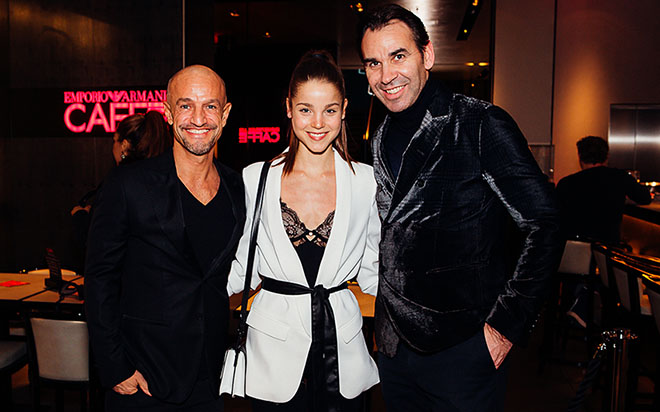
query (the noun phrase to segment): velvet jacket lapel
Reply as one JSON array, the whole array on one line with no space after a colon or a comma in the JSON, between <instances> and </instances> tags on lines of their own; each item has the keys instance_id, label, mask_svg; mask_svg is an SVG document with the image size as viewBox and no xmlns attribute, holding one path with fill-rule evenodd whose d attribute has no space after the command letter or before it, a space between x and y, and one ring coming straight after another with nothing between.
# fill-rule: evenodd
<instances>
[{"instance_id":1,"label":"velvet jacket lapel","mask_svg":"<svg viewBox=\"0 0 660 412\"><path fill-rule=\"evenodd\" d=\"M378 207L381 214L381 218L385 220L396 220L404 199L412 192L413 186L418 180L420 172L422 171L434 149L440 142L440 135L444 127L448 122L451 116L449 112L449 102L452 98L452 94L447 91L439 84L435 83L429 85L434 88L432 102L440 101L440 104L432 105L427 111L419 128L415 133L403 154L400 171L395 181L385 161L383 142L391 117L388 115L375 134L373 142L374 160L374 169L375 177L379 185ZM437 99L438 95L442 95L442 99ZM383 215L384 209L388 212Z\"/></svg>"}]
</instances>

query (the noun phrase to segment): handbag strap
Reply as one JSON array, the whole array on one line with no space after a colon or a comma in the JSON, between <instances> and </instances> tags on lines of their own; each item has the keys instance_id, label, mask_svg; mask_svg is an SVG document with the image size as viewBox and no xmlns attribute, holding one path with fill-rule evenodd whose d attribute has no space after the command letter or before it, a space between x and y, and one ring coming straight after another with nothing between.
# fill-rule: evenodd
<instances>
[{"instance_id":1,"label":"handbag strap","mask_svg":"<svg viewBox=\"0 0 660 412\"><path fill-rule=\"evenodd\" d=\"M271 164L271 162L264 162L261 172L256 197L254 214L252 222L248 255L247 266L245 276L245 283L242 298L240 317L238 328L236 347L240 346L246 336L247 328L246 320L247 316L247 305L248 301L256 247L257 237L264 195L266 178Z\"/></svg>"}]
</instances>

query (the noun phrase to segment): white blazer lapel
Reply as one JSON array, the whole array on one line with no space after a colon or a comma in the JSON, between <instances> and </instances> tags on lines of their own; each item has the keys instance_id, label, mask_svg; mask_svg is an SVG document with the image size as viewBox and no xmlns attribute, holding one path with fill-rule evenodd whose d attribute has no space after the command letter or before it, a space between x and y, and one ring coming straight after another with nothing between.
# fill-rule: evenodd
<instances>
[{"instance_id":1,"label":"white blazer lapel","mask_svg":"<svg viewBox=\"0 0 660 412\"><path fill-rule=\"evenodd\" d=\"M307 282L304 274L304 270L297 254L291 242L286 233L282 220L280 200L281 196L281 185L283 168L283 164L279 164L271 169L267 180L266 203L264 208L266 212L267 222L267 235L274 248L275 254L282 272L282 278L278 279L301 284L307 286Z\"/></svg>"},{"instance_id":2,"label":"white blazer lapel","mask_svg":"<svg viewBox=\"0 0 660 412\"><path fill-rule=\"evenodd\" d=\"M342 159L338 152L334 151L336 187L336 202L334 219L331 233L322 258L316 283L317 285L322 284L328 287L334 286L333 282L338 270L348 230L350 216L352 196L352 186L351 171L346 161Z\"/></svg>"}]
</instances>

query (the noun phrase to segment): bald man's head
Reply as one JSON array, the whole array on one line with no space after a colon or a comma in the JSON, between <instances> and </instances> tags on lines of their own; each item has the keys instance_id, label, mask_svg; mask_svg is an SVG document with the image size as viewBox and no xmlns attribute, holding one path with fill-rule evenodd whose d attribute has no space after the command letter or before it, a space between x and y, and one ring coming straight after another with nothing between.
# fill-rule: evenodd
<instances>
[{"instance_id":1,"label":"bald man's head","mask_svg":"<svg viewBox=\"0 0 660 412\"><path fill-rule=\"evenodd\" d=\"M168 82L167 99L165 106L165 113L169 123L173 128L175 140L175 150L182 148L195 155L205 155L209 153L219 138L226 123L231 106L227 101L225 85L222 79L214 71L207 67L199 65L193 65L185 68L176 73Z\"/></svg>"},{"instance_id":2,"label":"bald man's head","mask_svg":"<svg viewBox=\"0 0 660 412\"><path fill-rule=\"evenodd\" d=\"M219 84L219 88L223 97L223 102L226 102L226 90L224 81L218 74L207 66L199 65L193 65L182 69L176 73L169 79L167 87L167 100L170 105L172 101L171 98L172 92L179 84L177 83L184 82L184 84L192 79L202 80L206 80L213 83L216 82Z\"/></svg>"}]
</instances>

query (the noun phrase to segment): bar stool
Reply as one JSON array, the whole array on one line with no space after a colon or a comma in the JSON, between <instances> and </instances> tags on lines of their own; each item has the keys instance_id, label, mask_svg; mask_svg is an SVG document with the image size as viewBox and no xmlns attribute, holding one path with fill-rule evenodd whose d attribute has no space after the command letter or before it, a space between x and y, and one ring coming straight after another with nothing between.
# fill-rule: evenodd
<instances>
[{"instance_id":1,"label":"bar stool","mask_svg":"<svg viewBox=\"0 0 660 412\"><path fill-rule=\"evenodd\" d=\"M619 298L610 263L610 256L615 255L619 256L615 249L609 246L597 242L592 244L592 251L598 274L602 287L600 291L601 313L601 326L604 328L616 327L620 326L620 320L621 316L618 306Z\"/></svg>"},{"instance_id":2,"label":"bar stool","mask_svg":"<svg viewBox=\"0 0 660 412\"><path fill-rule=\"evenodd\" d=\"M642 280L645 272L644 268L632 257L622 254L610 256L610 265L620 300L621 305L625 310L626 317L624 320L638 337L645 329L645 323L650 322L652 313L649 296L644 291ZM640 368L640 352L638 347L630 349L630 363L628 371L628 380L626 394L626 404L629 411L635 407L635 398L639 395L637 391Z\"/></svg>"},{"instance_id":3,"label":"bar stool","mask_svg":"<svg viewBox=\"0 0 660 412\"><path fill-rule=\"evenodd\" d=\"M592 246L590 242L575 240L567 240L558 271L553 277L551 291L545 313L543 340L541 348L541 361L538 371L542 371L545 364L548 360L558 361L562 363L567 361L563 358L569 335L567 318L565 314L569 306L576 297L571 291L565 290L567 285L585 285L586 313L583 312L585 333L581 338L586 342L585 362L590 358L592 347L591 342L593 323L593 285L595 277L595 266L592 256ZM557 357L552 356L555 350L555 341L558 341L562 354ZM565 302L566 298L572 299L570 302ZM581 364L582 360L576 363Z\"/></svg>"},{"instance_id":4,"label":"bar stool","mask_svg":"<svg viewBox=\"0 0 660 412\"><path fill-rule=\"evenodd\" d=\"M653 317L655 321L656 329L658 333L655 337L656 355L656 362L655 381L653 407L654 410L660 410L660 388L658 387L660 384L660 270L652 274L644 274L642 280L643 283L646 287L646 292L649 298Z\"/></svg>"}]
</instances>

